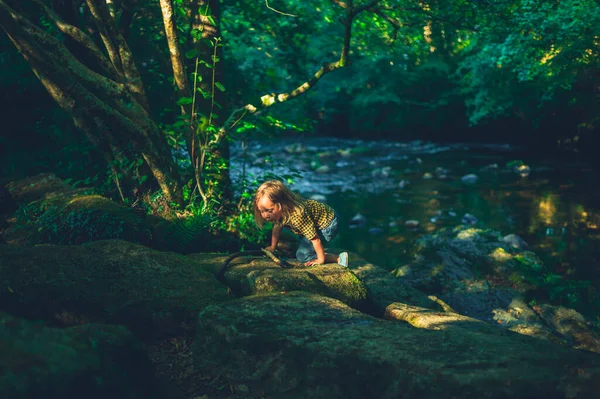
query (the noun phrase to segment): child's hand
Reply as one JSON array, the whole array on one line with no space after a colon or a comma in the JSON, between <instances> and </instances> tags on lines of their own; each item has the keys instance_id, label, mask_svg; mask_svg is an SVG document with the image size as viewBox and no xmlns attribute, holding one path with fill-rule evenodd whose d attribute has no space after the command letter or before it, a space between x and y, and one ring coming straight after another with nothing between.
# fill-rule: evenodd
<instances>
[{"instance_id":1,"label":"child's hand","mask_svg":"<svg viewBox=\"0 0 600 399\"><path fill-rule=\"evenodd\" d=\"M309 266L318 265L324 264L324 261L321 261L317 259L316 259L309 261L305 263L305 266Z\"/></svg>"},{"instance_id":2,"label":"child's hand","mask_svg":"<svg viewBox=\"0 0 600 399\"><path fill-rule=\"evenodd\" d=\"M266 247L265 250L267 250L271 252L274 252L275 251L275 247L271 245L271 246Z\"/></svg>"}]
</instances>

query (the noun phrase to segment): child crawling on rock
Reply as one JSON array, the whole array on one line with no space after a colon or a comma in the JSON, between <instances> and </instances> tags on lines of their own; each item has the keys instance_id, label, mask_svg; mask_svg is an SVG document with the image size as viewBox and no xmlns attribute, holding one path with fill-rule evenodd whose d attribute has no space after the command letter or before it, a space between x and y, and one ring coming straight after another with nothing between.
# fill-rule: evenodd
<instances>
[{"instance_id":1,"label":"child crawling on rock","mask_svg":"<svg viewBox=\"0 0 600 399\"><path fill-rule=\"evenodd\" d=\"M305 199L293 192L281 182L276 180L271 180L263 183L256 191L254 199L254 206L255 220L258 226L262 227L265 221L273 222L271 244L266 250L274 251L278 244L281 232L283 227L288 227L292 232L300 237L300 244L296 254L298 260L308 266L329 263L336 263L348 267L348 252L342 252L339 256L325 252L324 246L336 236L338 229L338 219L336 213L330 206L314 200Z\"/></svg>"}]
</instances>

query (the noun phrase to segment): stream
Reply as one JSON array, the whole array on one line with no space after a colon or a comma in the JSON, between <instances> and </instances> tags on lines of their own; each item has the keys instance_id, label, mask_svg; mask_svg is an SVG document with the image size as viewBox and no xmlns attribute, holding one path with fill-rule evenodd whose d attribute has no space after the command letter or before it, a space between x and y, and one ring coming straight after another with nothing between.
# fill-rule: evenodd
<instances>
[{"instance_id":1,"label":"stream","mask_svg":"<svg viewBox=\"0 0 600 399\"><path fill-rule=\"evenodd\" d=\"M531 250L541 257L549 271L572 283L557 301L598 317L600 309L600 187L597 183L600 172L577 162L561 162L503 144L491 145L460 143L450 145L419 141L402 142L351 140L332 138L291 138L239 142L232 145L232 180L256 182L253 187L270 178L284 177L292 189L307 198L313 198L330 204L339 213L342 229L330 246L344 248L357 253L371 262L391 270L410 262L410 248L415 239L440 228L466 224L496 230L503 235L516 234L525 240Z\"/></svg>"}]
</instances>

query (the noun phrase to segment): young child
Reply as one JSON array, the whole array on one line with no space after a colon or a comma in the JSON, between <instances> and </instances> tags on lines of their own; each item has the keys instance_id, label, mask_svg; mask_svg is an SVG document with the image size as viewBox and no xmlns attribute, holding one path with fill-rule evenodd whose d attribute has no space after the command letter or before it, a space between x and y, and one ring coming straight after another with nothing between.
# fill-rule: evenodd
<instances>
[{"instance_id":1,"label":"young child","mask_svg":"<svg viewBox=\"0 0 600 399\"><path fill-rule=\"evenodd\" d=\"M344 252L339 255L325 253L324 245L331 241L337 235L338 225L338 218L333 209L328 205L309 199L305 199L294 193L282 183L276 180L265 181L257 190L254 199L254 206L255 220L258 226L262 228L264 221L273 222L271 245L266 250L275 251L283 227L287 227L300 237L300 246L296 253L296 258L307 266L329 263L336 263L348 267L348 253Z\"/></svg>"}]
</instances>

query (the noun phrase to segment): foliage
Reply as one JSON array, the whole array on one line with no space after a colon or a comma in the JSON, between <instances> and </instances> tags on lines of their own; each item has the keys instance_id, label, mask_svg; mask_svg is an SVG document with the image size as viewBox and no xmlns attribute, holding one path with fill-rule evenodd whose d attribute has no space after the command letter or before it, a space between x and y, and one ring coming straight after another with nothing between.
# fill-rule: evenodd
<instances>
[{"instance_id":1,"label":"foliage","mask_svg":"<svg viewBox=\"0 0 600 399\"><path fill-rule=\"evenodd\" d=\"M585 86L592 82L586 82L591 71L598 68L598 39L595 28L600 24L600 6L593 0L579 1L546 1L522 0L496 6L500 17L486 26L481 26L480 31L470 39L457 73L462 83L471 122L476 124L486 118L497 118L509 114L518 113L539 123L554 108L551 101L559 101L569 108L587 109L593 100L585 91ZM564 92L570 92L569 98L561 98ZM572 90L581 84L583 90Z\"/></svg>"},{"instance_id":2,"label":"foliage","mask_svg":"<svg viewBox=\"0 0 600 399\"><path fill-rule=\"evenodd\" d=\"M524 252L515 256L517 269L525 281L513 281L520 284L524 282L532 285L537 293L537 296L542 295L547 296L550 301L555 304L570 307L581 310L587 313L593 308L592 312L597 314L600 303L589 295L594 290L592 281L569 279L549 271L533 253L529 252Z\"/></svg>"},{"instance_id":3,"label":"foliage","mask_svg":"<svg viewBox=\"0 0 600 399\"><path fill-rule=\"evenodd\" d=\"M597 99L598 39L594 29L600 23L600 7L592 0L489 2L381 0L354 16L348 59L338 73L324 76L314 90L291 101L277 102L277 107L262 106L270 94L289 93L307 83L323 65L341 59L347 4L342 2L289 0L270 6L262 2L218 1L172 1L175 29L189 91L182 89L176 80L160 1L110 3L137 69L148 101L147 117L133 118L128 126L144 126L145 133L156 127L157 140L148 146L119 126L103 126L108 117L88 118L102 122L90 130L100 138L112 134L111 150L101 149L87 136L79 135L63 111L56 111L15 49L0 52L0 64L6 72L0 81L7 100L17 94L18 106L2 109L15 132L11 138L0 137L3 153L2 170L13 174L48 168L78 184L94 184L99 191L130 205L143 202L148 213L159 214L173 209L183 215L222 217L221 229L229 229L251 240L261 240L261 233L253 231L247 195L264 176L246 176L230 183L228 143L295 132L361 137L444 139L447 131L456 134L472 125L516 119L532 133L551 127L562 131L544 139L577 142L580 130L591 131L598 123ZM100 69L38 5L3 0L44 32L50 34L82 63L74 65L94 71L100 83L112 79L122 86L133 82L99 73ZM52 4L60 17L87 32L96 45L104 43L85 3L69 17L68 1ZM157 171L148 169L146 149L165 146ZM121 100L133 92L114 91L108 102ZM172 180L161 186L151 178L172 173ZM138 104L128 101L118 112L126 114ZM43 96L41 105L29 108L24 106ZM2 36L0 44L10 46L8 36ZM21 141L21 132L35 140ZM368 3L355 0L355 8ZM298 176L274 176L288 180ZM221 13L208 7L217 4ZM34 158L26 153L45 154ZM170 183L173 193L164 192ZM248 105L259 107L250 113ZM9 15L3 8L3 19Z\"/></svg>"}]
</instances>

